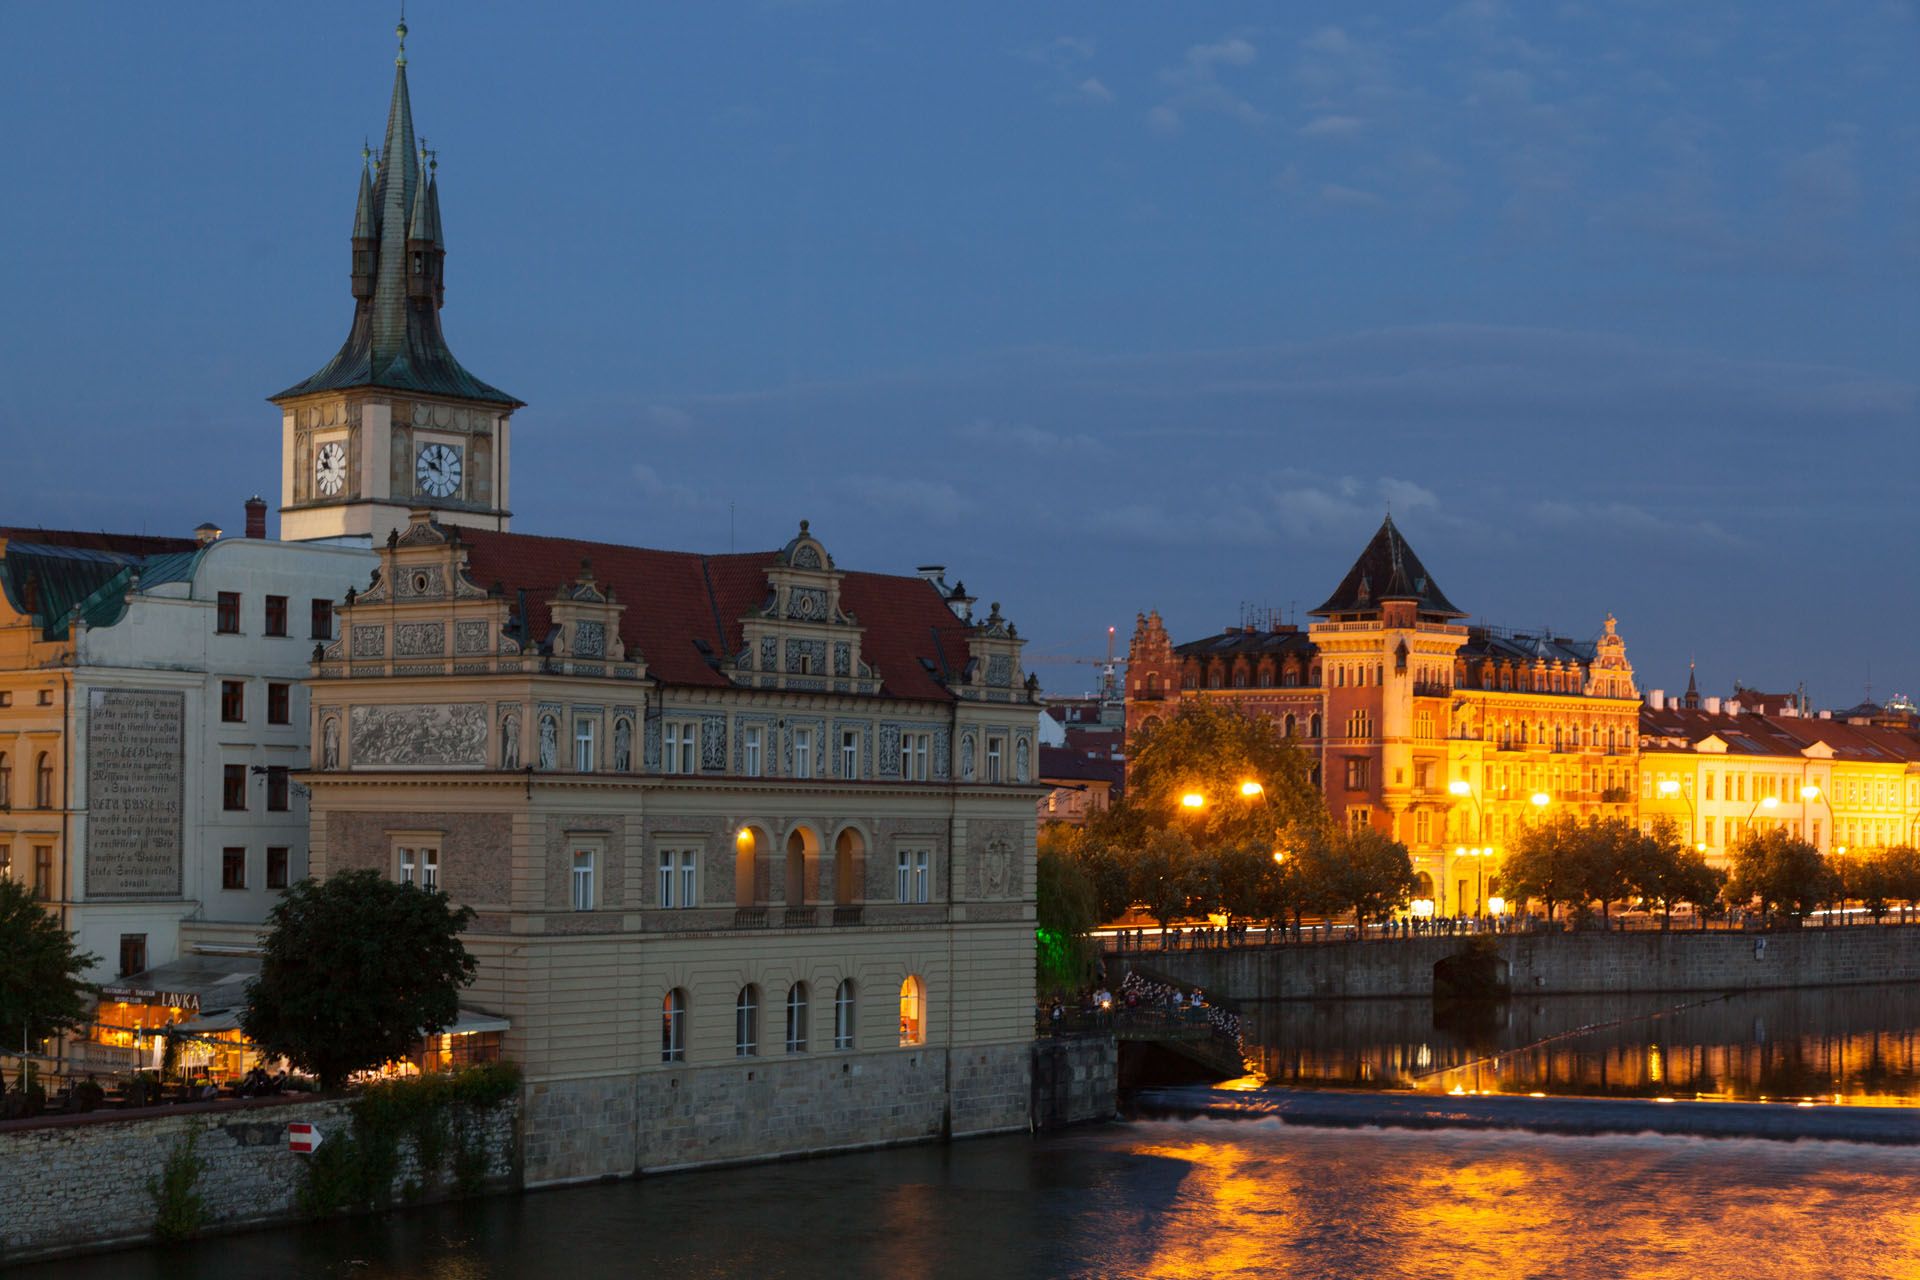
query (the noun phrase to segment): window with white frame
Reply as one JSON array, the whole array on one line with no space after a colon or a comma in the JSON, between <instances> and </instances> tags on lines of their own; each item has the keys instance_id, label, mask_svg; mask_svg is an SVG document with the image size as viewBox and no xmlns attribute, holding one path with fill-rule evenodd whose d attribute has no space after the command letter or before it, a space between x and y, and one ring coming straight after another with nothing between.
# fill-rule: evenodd
<instances>
[{"instance_id":1,"label":"window with white frame","mask_svg":"<svg viewBox=\"0 0 1920 1280\"><path fill-rule=\"evenodd\" d=\"M835 997L834 1049L845 1050L853 1048L855 1029L855 989L852 979L843 979L837 986Z\"/></svg>"},{"instance_id":2,"label":"window with white frame","mask_svg":"<svg viewBox=\"0 0 1920 1280\"><path fill-rule=\"evenodd\" d=\"M436 845L407 841L395 845L396 879L401 883L418 885L428 891L438 888L439 851Z\"/></svg>"},{"instance_id":3,"label":"window with white frame","mask_svg":"<svg viewBox=\"0 0 1920 1280\"><path fill-rule=\"evenodd\" d=\"M672 1063L685 1060L687 997L683 990L676 988L668 992L663 1000L662 1048L660 1061Z\"/></svg>"},{"instance_id":4,"label":"window with white frame","mask_svg":"<svg viewBox=\"0 0 1920 1280\"><path fill-rule=\"evenodd\" d=\"M841 730L840 739L840 777L847 779L852 779L860 777L860 736L857 730Z\"/></svg>"},{"instance_id":5,"label":"window with white frame","mask_svg":"<svg viewBox=\"0 0 1920 1280\"><path fill-rule=\"evenodd\" d=\"M989 783L1000 783L1003 779L1003 763L1005 747L1005 738L998 736L989 736L987 740L986 755L985 780Z\"/></svg>"},{"instance_id":6,"label":"window with white frame","mask_svg":"<svg viewBox=\"0 0 1920 1280\"><path fill-rule=\"evenodd\" d=\"M422 888L430 892L438 890L439 852L437 848L425 847L419 850L419 882Z\"/></svg>"},{"instance_id":7,"label":"window with white frame","mask_svg":"<svg viewBox=\"0 0 1920 1280\"><path fill-rule=\"evenodd\" d=\"M661 848L658 854L658 905L662 908L690 908L698 905L697 881L697 851L693 849Z\"/></svg>"},{"instance_id":8,"label":"window with white frame","mask_svg":"<svg viewBox=\"0 0 1920 1280\"><path fill-rule=\"evenodd\" d=\"M790 1054L807 1052L808 1044L808 991L805 983L794 983L787 994L785 1017L785 1051Z\"/></svg>"},{"instance_id":9,"label":"window with white frame","mask_svg":"<svg viewBox=\"0 0 1920 1280\"><path fill-rule=\"evenodd\" d=\"M698 758L697 739L697 724L692 721L666 721L663 725L663 740L662 771L671 774L691 774L695 772Z\"/></svg>"},{"instance_id":10,"label":"window with white frame","mask_svg":"<svg viewBox=\"0 0 1920 1280\"><path fill-rule=\"evenodd\" d=\"M574 742L575 748L575 769L579 772L593 772L596 766L595 722L588 718L577 718L575 724Z\"/></svg>"},{"instance_id":11,"label":"window with white frame","mask_svg":"<svg viewBox=\"0 0 1920 1280\"><path fill-rule=\"evenodd\" d=\"M930 776L932 734L925 731L902 734L901 757L901 771L903 779L911 781L928 781Z\"/></svg>"},{"instance_id":12,"label":"window with white frame","mask_svg":"<svg viewBox=\"0 0 1920 1280\"><path fill-rule=\"evenodd\" d=\"M813 731L809 728L796 728L792 734L793 776L797 778L811 778L813 774Z\"/></svg>"},{"instance_id":13,"label":"window with white frame","mask_svg":"<svg viewBox=\"0 0 1920 1280\"><path fill-rule=\"evenodd\" d=\"M740 989L736 999L736 1057L756 1056L758 1051L758 993L756 987L750 984Z\"/></svg>"},{"instance_id":14,"label":"window with white frame","mask_svg":"<svg viewBox=\"0 0 1920 1280\"><path fill-rule=\"evenodd\" d=\"M590 849L575 849L572 856L571 881L571 897L572 909L576 911L590 911L595 909L595 851Z\"/></svg>"},{"instance_id":15,"label":"window with white frame","mask_svg":"<svg viewBox=\"0 0 1920 1280\"><path fill-rule=\"evenodd\" d=\"M757 725L745 726L742 732L742 768L745 776L758 777L763 775L763 728Z\"/></svg>"},{"instance_id":16,"label":"window with white frame","mask_svg":"<svg viewBox=\"0 0 1920 1280\"><path fill-rule=\"evenodd\" d=\"M930 851L925 849L900 849L897 855L897 880L898 900L904 903L924 903L929 901L929 873Z\"/></svg>"}]
</instances>

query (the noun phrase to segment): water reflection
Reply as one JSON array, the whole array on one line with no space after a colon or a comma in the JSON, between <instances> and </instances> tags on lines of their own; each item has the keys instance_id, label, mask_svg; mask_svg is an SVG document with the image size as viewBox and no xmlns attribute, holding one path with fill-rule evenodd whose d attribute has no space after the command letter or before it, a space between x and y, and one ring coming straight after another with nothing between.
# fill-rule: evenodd
<instances>
[{"instance_id":1,"label":"water reflection","mask_svg":"<svg viewBox=\"0 0 1920 1280\"><path fill-rule=\"evenodd\" d=\"M1157 1277L1552 1276L1559 1280L1611 1277L1786 1277L1920 1274L1920 1210L1913 1201L1920 1151L1825 1144L1634 1137L1560 1138L1526 1134L1295 1129L1265 1120L1117 1124L1036 1140L1020 1136L597 1186L207 1241L183 1249L133 1251L9 1271L9 1280L255 1280L488 1280L547 1276L824 1277Z\"/></svg>"},{"instance_id":2,"label":"water reflection","mask_svg":"<svg viewBox=\"0 0 1920 1280\"><path fill-rule=\"evenodd\" d=\"M1538 997L1489 1006L1437 1007L1432 1001L1292 1002L1248 1006L1242 1013L1248 1059L1274 1084L1602 1096L1812 1100L1858 1105L1920 1105L1920 984L1750 993L1718 998L1663 996Z\"/></svg>"}]
</instances>

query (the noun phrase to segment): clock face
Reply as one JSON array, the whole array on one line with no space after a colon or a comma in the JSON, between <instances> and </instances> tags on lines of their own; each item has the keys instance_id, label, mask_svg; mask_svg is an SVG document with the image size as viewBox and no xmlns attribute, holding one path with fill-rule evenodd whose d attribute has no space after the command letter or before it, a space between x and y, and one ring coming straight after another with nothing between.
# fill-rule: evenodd
<instances>
[{"instance_id":1,"label":"clock face","mask_svg":"<svg viewBox=\"0 0 1920 1280\"><path fill-rule=\"evenodd\" d=\"M329 497L338 495L345 487L347 476L347 462L345 449L339 441L322 444L315 457L315 483L320 493Z\"/></svg>"},{"instance_id":2,"label":"clock face","mask_svg":"<svg viewBox=\"0 0 1920 1280\"><path fill-rule=\"evenodd\" d=\"M456 493L461 486L462 468L461 455L457 447L436 443L423 446L418 453L416 465L416 482L421 492L434 497L444 498Z\"/></svg>"}]
</instances>

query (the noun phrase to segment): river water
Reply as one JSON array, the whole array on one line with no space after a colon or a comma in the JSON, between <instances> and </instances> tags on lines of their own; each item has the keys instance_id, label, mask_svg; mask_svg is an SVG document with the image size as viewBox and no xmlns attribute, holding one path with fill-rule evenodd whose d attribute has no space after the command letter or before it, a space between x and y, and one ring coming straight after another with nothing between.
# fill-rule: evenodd
<instances>
[{"instance_id":1,"label":"river water","mask_svg":"<svg viewBox=\"0 0 1920 1280\"><path fill-rule=\"evenodd\" d=\"M949 1277L1153 1276L1338 1277L1920 1277L1920 1149L1811 1142L1291 1127L1272 1118L1117 1122L1040 1138L1006 1137L584 1187L327 1224L269 1230L8 1271L22 1280L255 1280L475 1280L511 1277ZM1466 1018L1421 1002L1249 1010L1251 1053L1285 1081L1449 1090L1470 1077L1489 1090L1640 1094L1675 1091L1725 1097L1912 1102L1918 1094L1913 1049L1920 1026L1920 992L1902 989L1782 993L1717 1001L1521 1001L1495 1017Z\"/></svg>"}]
</instances>

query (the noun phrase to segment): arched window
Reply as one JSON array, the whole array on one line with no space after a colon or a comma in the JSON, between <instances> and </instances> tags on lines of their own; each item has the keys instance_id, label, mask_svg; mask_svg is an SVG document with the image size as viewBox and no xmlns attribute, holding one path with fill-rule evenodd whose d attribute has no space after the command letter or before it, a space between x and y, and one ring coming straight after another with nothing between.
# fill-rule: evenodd
<instances>
[{"instance_id":1,"label":"arched window","mask_svg":"<svg viewBox=\"0 0 1920 1280\"><path fill-rule=\"evenodd\" d=\"M1311 715L1309 723L1310 727L1308 735L1316 740L1322 736L1322 718L1318 712Z\"/></svg>"},{"instance_id":2,"label":"arched window","mask_svg":"<svg viewBox=\"0 0 1920 1280\"><path fill-rule=\"evenodd\" d=\"M845 1050L854 1048L855 1024L855 989L852 979L843 979L838 985L835 995L834 1049Z\"/></svg>"},{"instance_id":3,"label":"arched window","mask_svg":"<svg viewBox=\"0 0 1920 1280\"><path fill-rule=\"evenodd\" d=\"M1243 667L1235 670L1233 677L1233 687L1237 689L1243 689L1247 687L1247 674Z\"/></svg>"},{"instance_id":4,"label":"arched window","mask_svg":"<svg viewBox=\"0 0 1920 1280\"><path fill-rule=\"evenodd\" d=\"M736 1000L736 1057L756 1056L758 1052L758 1020L759 1004L757 988L750 983L739 990Z\"/></svg>"},{"instance_id":5,"label":"arched window","mask_svg":"<svg viewBox=\"0 0 1920 1280\"><path fill-rule=\"evenodd\" d=\"M1434 885L1431 875L1425 872L1417 873L1415 894L1417 898L1432 899L1434 895Z\"/></svg>"},{"instance_id":6,"label":"arched window","mask_svg":"<svg viewBox=\"0 0 1920 1280\"><path fill-rule=\"evenodd\" d=\"M765 890L760 881L766 870L762 851L765 839L755 827L743 826L735 835L736 848L734 872L736 907L750 908L764 901Z\"/></svg>"},{"instance_id":7,"label":"arched window","mask_svg":"<svg viewBox=\"0 0 1920 1280\"><path fill-rule=\"evenodd\" d=\"M669 991L664 997L661 1051L661 1062L682 1062L685 1058L687 998L683 990L677 988Z\"/></svg>"},{"instance_id":8,"label":"arched window","mask_svg":"<svg viewBox=\"0 0 1920 1280\"><path fill-rule=\"evenodd\" d=\"M1144 688L1147 696L1158 696L1160 689L1160 678L1158 672L1150 672L1146 675Z\"/></svg>"},{"instance_id":9,"label":"arched window","mask_svg":"<svg viewBox=\"0 0 1920 1280\"><path fill-rule=\"evenodd\" d=\"M1284 719L1284 735L1288 738L1296 737L1297 727L1297 719L1296 715L1292 713L1288 713Z\"/></svg>"},{"instance_id":10,"label":"arched window","mask_svg":"<svg viewBox=\"0 0 1920 1280\"><path fill-rule=\"evenodd\" d=\"M788 1054L807 1052L808 1044L808 994L806 984L797 982L790 986L786 999L785 1018L785 1049Z\"/></svg>"},{"instance_id":11,"label":"arched window","mask_svg":"<svg viewBox=\"0 0 1920 1280\"><path fill-rule=\"evenodd\" d=\"M1208 688L1218 690L1221 686L1221 674L1218 668L1216 667L1210 670L1208 677Z\"/></svg>"},{"instance_id":12,"label":"arched window","mask_svg":"<svg viewBox=\"0 0 1920 1280\"><path fill-rule=\"evenodd\" d=\"M899 999L899 1043L902 1047L923 1044L925 1037L925 1007L923 986L918 976L908 975L901 985Z\"/></svg>"},{"instance_id":13,"label":"arched window","mask_svg":"<svg viewBox=\"0 0 1920 1280\"><path fill-rule=\"evenodd\" d=\"M837 905L851 905L859 903L864 897L864 874L865 860L864 839L859 831L850 827L841 831L835 840L834 877L834 900Z\"/></svg>"},{"instance_id":14,"label":"arched window","mask_svg":"<svg viewBox=\"0 0 1920 1280\"><path fill-rule=\"evenodd\" d=\"M818 901L820 839L809 827L799 826L789 833L786 844L786 902L792 908Z\"/></svg>"},{"instance_id":15,"label":"arched window","mask_svg":"<svg viewBox=\"0 0 1920 1280\"><path fill-rule=\"evenodd\" d=\"M38 755L36 764L35 799L36 807L43 809L53 808L53 767L50 754L43 752Z\"/></svg>"}]
</instances>

